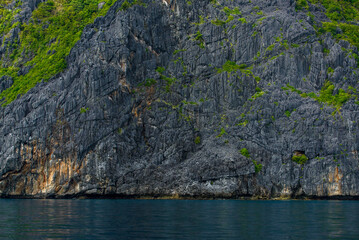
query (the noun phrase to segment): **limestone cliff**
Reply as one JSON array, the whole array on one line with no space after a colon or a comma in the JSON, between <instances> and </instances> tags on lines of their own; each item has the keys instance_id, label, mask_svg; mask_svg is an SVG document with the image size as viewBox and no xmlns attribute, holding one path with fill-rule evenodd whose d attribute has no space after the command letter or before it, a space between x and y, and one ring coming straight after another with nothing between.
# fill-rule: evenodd
<instances>
[{"instance_id":1,"label":"limestone cliff","mask_svg":"<svg viewBox=\"0 0 359 240\"><path fill-rule=\"evenodd\" d=\"M336 38L333 33L322 31L325 22L330 22L324 6L308 2L303 8L295 0L243 0L225 1L146 0L132 4L120 0L113 4L106 14L85 27L80 39L71 50L66 59L67 67L49 80L39 83L25 94L0 109L0 196L43 197L105 196L171 196L204 197L329 197L334 196L359 197L359 106L357 101L358 75L358 51L353 42ZM11 76L3 76L0 81L0 92L12 86ZM31 2L26 9L31 12L39 2ZM18 74L26 76L26 67L21 67ZM13 38L2 37L3 46ZM5 50L0 55L4 61L7 57Z\"/></svg>"}]
</instances>

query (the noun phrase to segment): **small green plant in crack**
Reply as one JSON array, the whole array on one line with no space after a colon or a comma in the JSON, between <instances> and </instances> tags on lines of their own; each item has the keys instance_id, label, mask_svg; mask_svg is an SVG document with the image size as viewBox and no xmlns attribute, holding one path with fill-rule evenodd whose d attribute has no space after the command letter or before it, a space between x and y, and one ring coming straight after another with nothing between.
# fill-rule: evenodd
<instances>
[{"instance_id":1,"label":"small green plant in crack","mask_svg":"<svg viewBox=\"0 0 359 240\"><path fill-rule=\"evenodd\" d=\"M330 50L327 48L323 48L323 52L326 56L327 55L330 53Z\"/></svg>"},{"instance_id":2,"label":"small green plant in crack","mask_svg":"<svg viewBox=\"0 0 359 240\"><path fill-rule=\"evenodd\" d=\"M308 157L306 155L302 154L296 155L296 154L292 156L292 161L302 165L306 163L308 161Z\"/></svg>"},{"instance_id":3,"label":"small green plant in crack","mask_svg":"<svg viewBox=\"0 0 359 240\"><path fill-rule=\"evenodd\" d=\"M165 71L165 68L163 67L159 67L156 69L156 73L157 72L161 74Z\"/></svg>"},{"instance_id":4,"label":"small green plant in crack","mask_svg":"<svg viewBox=\"0 0 359 240\"><path fill-rule=\"evenodd\" d=\"M216 136L216 138L219 138L223 136L223 135L227 135L228 134L223 126L220 131L219 135Z\"/></svg>"},{"instance_id":5,"label":"small green plant in crack","mask_svg":"<svg viewBox=\"0 0 359 240\"><path fill-rule=\"evenodd\" d=\"M203 16L199 16L200 20L197 24L197 22L193 23L194 25L199 26L205 23L205 18L204 20Z\"/></svg>"},{"instance_id":6,"label":"small green plant in crack","mask_svg":"<svg viewBox=\"0 0 359 240\"><path fill-rule=\"evenodd\" d=\"M185 105L198 105L198 103L193 101L189 101L183 100L180 102L183 103Z\"/></svg>"},{"instance_id":7,"label":"small green plant in crack","mask_svg":"<svg viewBox=\"0 0 359 240\"><path fill-rule=\"evenodd\" d=\"M232 61L228 60L225 64L223 64L222 68L217 69L217 72L220 73L225 72L229 73L239 70L244 69L248 66L245 64L241 64L239 65Z\"/></svg>"},{"instance_id":8,"label":"small green plant in crack","mask_svg":"<svg viewBox=\"0 0 359 240\"><path fill-rule=\"evenodd\" d=\"M197 136L194 141L196 145L197 144L200 144L201 143L201 139L200 136Z\"/></svg>"},{"instance_id":9,"label":"small green plant in crack","mask_svg":"<svg viewBox=\"0 0 359 240\"><path fill-rule=\"evenodd\" d=\"M240 152L244 157L249 158L250 158L250 156L249 152L246 148L242 148L240 151Z\"/></svg>"},{"instance_id":10,"label":"small green plant in crack","mask_svg":"<svg viewBox=\"0 0 359 240\"><path fill-rule=\"evenodd\" d=\"M258 164L258 162L256 160L252 159L252 161L254 165L255 169L255 173L259 173L262 169L263 165L262 167L262 164ZM243 156L247 158L251 158L251 157L248 150L246 148L242 148L240 151L240 152Z\"/></svg>"},{"instance_id":11,"label":"small green plant in crack","mask_svg":"<svg viewBox=\"0 0 359 240\"><path fill-rule=\"evenodd\" d=\"M253 101L262 96L266 93L263 91L258 87L256 87L256 93L253 95L247 100L252 101Z\"/></svg>"},{"instance_id":12,"label":"small green plant in crack","mask_svg":"<svg viewBox=\"0 0 359 240\"><path fill-rule=\"evenodd\" d=\"M180 57L172 62L177 63L179 62L181 65L183 69L183 71L182 75L185 76L186 76L187 72L188 74L187 67L184 62L182 58L183 57Z\"/></svg>"},{"instance_id":13,"label":"small green plant in crack","mask_svg":"<svg viewBox=\"0 0 359 240\"><path fill-rule=\"evenodd\" d=\"M245 126L250 122L248 120L245 120L241 122L235 125L240 126L246 127Z\"/></svg>"},{"instance_id":14,"label":"small green plant in crack","mask_svg":"<svg viewBox=\"0 0 359 240\"><path fill-rule=\"evenodd\" d=\"M297 0L296 2L295 9L296 11L304 9L308 10L309 8L307 0Z\"/></svg>"},{"instance_id":15,"label":"small green plant in crack","mask_svg":"<svg viewBox=\"0 0 359 240\"><path fill-rule=\"evenodd\" d=\"M229 7L225 7L221 10L225 12L227 16L232 15L241 15L241 13L238 7L236 7L233 9L227 8Z\"/></svg>"},{"instance_id":16,"label":"small green plant in crack","mask_svg":"<svg viewBox=\"0 0 359 240\"><path fill-rule=\"evenodd\" d=\"M156 70L157 74L158 72L160 76L160 79L165 81L166 85L165 86L165 90L166 92L170 92L171 90L172 85L178 80L174 77L169 77L163 74L165 72L165 68L163 67L158 67Z\"/></svg>"},{"instance_id":17,"label":"small green plant in crack","mask_svg":"<svg viewBox=\"0 0 359 240\"><path fill-rule=\"evenodd\" d=\"M243 18L239 18L238 21L239 21L243 24L247 23L246 19L242 17Z\"/></svg>"},{"instance_id":18,"label":"small green plant in crack","mask_svg":"<svg viewBox=\"0 0 359 240\"><path fill-rule=\"evenodd\" d=\"M88 106L87 108L82 107L80 110L81 115L82 114L85 113L89 110Z\"/></svg>"},{"instance_id":19,"label":"small green plant in crack","mask_svg":"<svg viewBox=\"0 0 359 240\"><path fill-rule=\"evenodd\" d=\"M131 7L131 4L126 0L122 3L122 4L120 8L117 10L124 11L125 11Z\"/></svg>"},{"instance_id":20,"label":"small green plant in crack","mask_svg":"<svg viewBox=\"0 0 359 240\"><path fill-rule=\"evenodd\" d=\"M262 169L263 165L262 167L262 164L257 164L259 163L255 160L252 160L253 163L255 168L255 173L259 173Z\"/></svg>"},{"instance_id":21,"label":"small green plant in crack","mask_svg":"<svg viewBox=\"0 0 359 240\"><path fill-rule=\"evenodd\" d=\"M178 54L178 53L187 51L187 49L178 49L174 51L173 54L174 55Z\"/></svg>"},{"instance_id":22,"label":"small green plant in crack","mask_svg":"<svg viewBox=\"0 0 359 240\"><path fill-rule=\"evenodd\" d=\"M205 44L203 36L201 32L199 31L196 32L196 33L192 35L192 41L196 41L200 42L198 44L200 48L205 48Z\"/></svg>"},{"instance_id":23,"label":"small green plant in crack","mask_svg":"<svg viewBox=\"0 0 359 240\"><path fill-rule=\"evenodd\" d=\"M222 20L217 18L216 19L211 21L212 24L214 25L223 27L228 23L234 20L234 15L241 15L241 12L240 12L238 7L236 7L233 9L227 8L229 7L225 7L221 10L226 13L227 18L226 20Z\"/></svg>"},{"instance_id":24,"label":"small green plant in crack","mask_svg":"<svg viewBox=\"0 0 359 240\"><path fill-rule=\"evenodd\" d=\"M268 46L265 51L265 52L269 52L273 50L275 46L275 44L271 44L273 45Z\"/></svg>"},{"instance_id":25,"label":"small green plant in crack","mask_svg":"<svg viewBox=\"0 0 359 240\"><path fill-rule=\"evenodd\" d=\"M212 24L218 26L222 26L222 28L225 24L230 22L234 20L234 17L231 15L226 18L228 19L224 21L216 18L216 20L212 20L211 22Z\"/></svg>"}]
</instances>

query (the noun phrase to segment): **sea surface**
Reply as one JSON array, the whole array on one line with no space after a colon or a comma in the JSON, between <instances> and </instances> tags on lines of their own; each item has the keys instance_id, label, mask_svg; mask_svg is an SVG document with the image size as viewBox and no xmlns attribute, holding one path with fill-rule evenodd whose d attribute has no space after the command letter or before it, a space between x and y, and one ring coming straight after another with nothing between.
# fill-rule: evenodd
<instances>
[{"instance_id":1,"label":"sea surface","mask_svg":"<svg viewBox=\"0 0 359 240\"><path fill-rule=\"evenodd\" d=\"M359 201L303 201L299 200L279 201L212 200L71 200L39 200L1 199L0 204L0 239L7 239L277 239L359 239Z\"/></svg>"}]
</instances>

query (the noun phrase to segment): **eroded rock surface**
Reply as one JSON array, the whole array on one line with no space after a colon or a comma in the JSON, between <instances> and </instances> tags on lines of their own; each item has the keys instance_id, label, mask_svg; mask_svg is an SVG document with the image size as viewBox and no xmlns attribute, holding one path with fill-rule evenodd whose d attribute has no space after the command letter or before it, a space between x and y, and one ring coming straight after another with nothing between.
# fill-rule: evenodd
<instances>
[{"instance_id":1,"label":"eroded rock surface","mask_svg":"<svg viewBox=\"0 0 359 240\"><path fill-rule=\"evenodd\" d=\"M217 1L222 5L214 6L213 1L153 0L145 2L146 6L135 5L124 11L119 10L123 1L116 2L106 15L85 28L80 41L75 45L67 59L68 66L66 70L46 83L41 83L0 111L0 196L56 197L89 196L124 196L253 197L328 197L332 196L359 197L358 119L359 107L355 102L355 94L340 107L327 104L299 93L319 93L328 80L335 86L333 94L339 93L339 89L358 88L358 64L350 53L358 50L345 41L336 41L328 34L317 36L313 21L325 21L326 17L321 7L311 9L315 20L300 11L295 11L295 1L273 0L264 1L254 0ZM291 160L296 153L307 157L308 161L301 165ZM0 81L0 90L10 86L3 81L12 81L8 78ZM245 148L249 154L242 154ZM240 12L234 11L237 6Z\"/></svg>"}]
</instances>

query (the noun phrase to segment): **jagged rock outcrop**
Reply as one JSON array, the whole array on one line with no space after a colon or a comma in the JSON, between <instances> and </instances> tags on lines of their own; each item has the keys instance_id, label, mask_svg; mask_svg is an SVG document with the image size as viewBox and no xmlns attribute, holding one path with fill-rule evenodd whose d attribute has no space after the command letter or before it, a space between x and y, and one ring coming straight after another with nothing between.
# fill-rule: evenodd
<instances>
[{"instance_id":1,"label":"jagged rock outcrop","mask_svg":"<svg viewBox=\"0 0 359 240\"><path fill-rule=\"evenodd\" d=\"M252 197L359 197L358 119L359 107L355 102L359 71L357 63L350 53L357 53L357 49L345 41L336 41L329 33L318 36L313 24L327 20L321 6L311 6L312 18L300 11L295 11L295 1L275 0L262 1L254 0L217 1L222 5L216 5L215 1L144 1L147 6L135 5L127 9L120 9L123 1L116 2L104 17L99 18L85 28L81 37L67 58L67 69L49 81L38 84L26 94L0 110L0 196L44 197L101 196L125 196ZM320 92L329 80L335 87L332 96L348 89L354 89L343 105L331 105L307 94ZM304 164L293 162L293 156L308 158ZM10 87L1 81L0 89Z\"/></svg>"}]
</instances>

